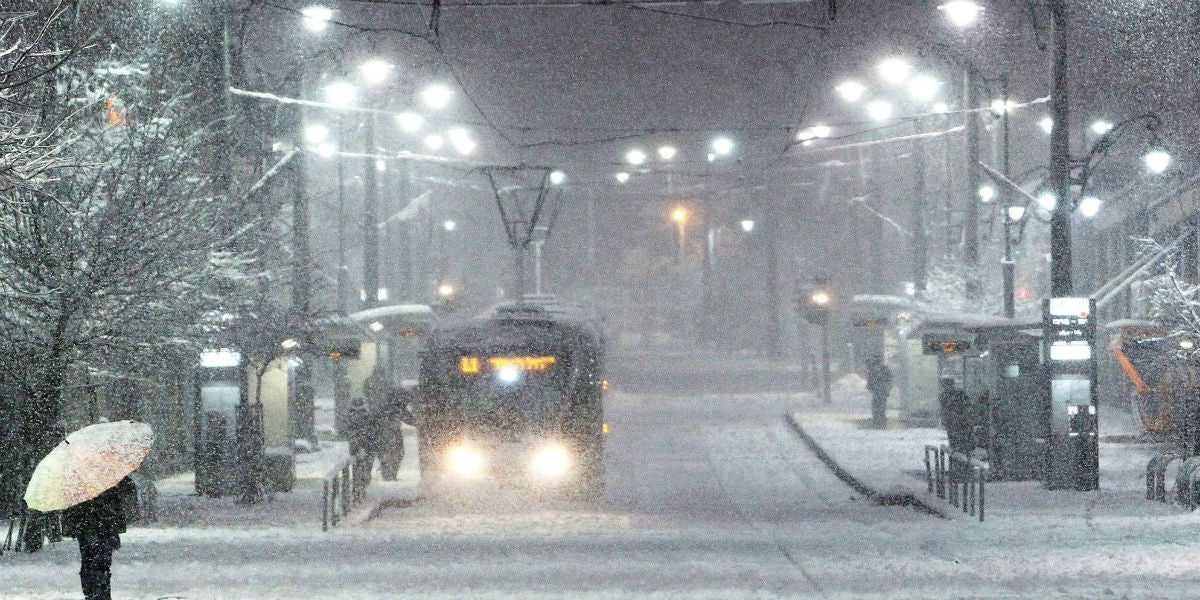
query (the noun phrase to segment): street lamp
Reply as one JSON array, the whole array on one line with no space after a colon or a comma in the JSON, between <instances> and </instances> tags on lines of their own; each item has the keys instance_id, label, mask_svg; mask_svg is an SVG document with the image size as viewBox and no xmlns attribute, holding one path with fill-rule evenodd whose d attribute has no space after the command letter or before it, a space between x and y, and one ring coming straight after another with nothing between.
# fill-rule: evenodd
<instances>
[{"instance_id":1,"label":"street lamp","mask_svg":"<svg viewBox=\"0 0 1200 600\"><path fill-rule=\"evenodd\" d=\"M673 146L665 145L658 148L657 153L660 158L665 161L671 161L677 153L677 149Z\"/></svg>"},{"instance_id":2,"label":"street lamp","mask_svg":"<svg viewBox=\"0 0 1200 600\"><path fill-rule=\"evenodd\" d=\"M955 25L959 27L966 27L972 25L976 20L979 14L984 9L972 0L952 0L939 5L938 9L944 12L949 20Z\"/></svg>"},{"instance_id":3,"label":"street lamp","mask_svg":"<svg viewBox=\"0 0 1200 600\"><path fill-rule=\"evenodd\" d=\"M676 223L678 232L678 247L676 261L682 262L686 246L686 226L689 216L689 211L683 207L676 207L671 214L671 219Z\"/></svg>"},{"instance_id":4,"label":"street lamp","mask_svg":"<svg viewBox=\"0 0 1200 600\"><path fill-rule=\"evenodd\" d=\"M897 58L889 58L883 60L877 65L877 69L881 78L886 82L890 84L897 85L906 81L912 73L913 69L912 65L903 59Z\"/></svg>"},{"instance_id":5,"label":"street lamp","mask_svg":"<svg viewBox=\"0 0 1200 600\"><path fill-rule=\"evenodd\" d=\"M835 87L835 90L842 99L848 102L853 103L858 102L865 95L866 87L857 81L849 80L843 82Z\"/></svg>"},{"instance_id":6,"label":"street lamp","mask_svg":"<svg viewBox=\"0 0 1200 600\"><path fill-rule=\"evenodd\" d=\"M731 154L734 150L735 144L730 138L721 136L712 140L711 145L712 152L719 156L726 156Z\"/></svg>"},{"instance_id":7,"label":"street lamp","mask_svg":"<svg viewBox=\"0 0 1200 600\"><path fill-rule=\"evenodd\" d=\"M374 59L363 63L359 66L359 70L363 78L367 83L374 84L382 83L387 80L394 66L388 62L378 59Z\"/></svg>"},{"instance_id":8,"label":"street lamp","mask_svg":"<svg viewBox=\"0 0 1200 600\"><path fill-rule=\"evenodd\" d=\"M327 85L324 90L325 97L327 102L338 107L345 107L353 104L357 96L358 90L356 86L347 82L341 81L337 81Z\"/></svg>"},{"instance_id":9,"label":"street lamp","mask_svg":"<svg viewBox=\"0 0 1200 600\"><path fill-rule=\"evenodd\" d=\"M453 97L454 93L449 87L441 84L431 84L422 90L419 95L424 103L429 107L435 110L439 110L448 106Z\"/></svg>"},{"instance_id":10,"label":"street lamp","mask_svg":"<svg viewBox=\"0 0 1200 600\"><path fill-rule=\"evenodd\" d=\"M469 155L476 149L477 144L472 138L469 131L461 127L454 127L447 130L446 137L457 152L462 155Z\"/></svg>"},{"instance_id":11,"label":"street lamp","mask_svg":"<svg viewBox=\"0 0 1200 600\"><path fill-rule=\"evenodd\" d=\"M825 403L832 403L831 391L829 333L830 312L833 304L833 294L825 279L818 279L814 286L804 291L803 303L801 307L804 317L809 323L822 326L822 398Z\"/></svg>"},{"instance_id":12,"label":"street lamp","mask_svg":"<svg viewBox=\"0 0 1200 600\"><path fill-rule=\"evenodd\" d=\"M885 121L891 118L894 112L894 107L889 102L881 100L876 100L869 103L866 107L868 115L873 121Z\"/></svg>"},{"instance_id":13,"label":"street lamp","mask_svg":"<svg viewBox=\"0 0 1200 600\"><path fill-rule=\"evenodd\" d=\"M623 184L628 182L630 178L630 174L627 172L619 172L614 175L619 184L620 183Z\"/></svg>"},{"instance_id":14,"label":"street lamp","mask_svg":"<svg viewBox=\"0 0 1200 600\"><path fill-rule=\"evenodd\" d=\"M320 32L326 29L330 20L332 19L333 11L328 7L317 5L313 5L300 10L303 19L303 23L306 28L314 32Z\"/></svg>"},{"instance_id":15,"label":"street lamp","mask_svg":"<svg viewBox=\"0 0 1200 600\"><path fill-rule=\"evenodd\" d=\"M639 166L645 163L647 156L644 151L635 148L628 151L625 156L626 161L630 164L635 166Z\"/></svg>"}]
</instances>

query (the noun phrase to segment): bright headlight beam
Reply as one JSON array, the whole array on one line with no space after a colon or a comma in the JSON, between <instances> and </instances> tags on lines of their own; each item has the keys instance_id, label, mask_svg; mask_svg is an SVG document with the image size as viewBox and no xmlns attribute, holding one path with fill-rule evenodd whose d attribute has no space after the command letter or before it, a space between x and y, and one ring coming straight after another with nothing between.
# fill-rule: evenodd
<instances>
[{"instance_id":1,"label":"bright headlight beam","mask_svg":"<svg viewBox=\"0 0 1200 600\"><path fill-rule=\"evenodd\" d=\"M499 381L503 383L510 384L514 383L520 380L522 372L517 366L504 366L496 371L496 376Z\"/></svg>"},{"instance_id":2,"label":"bright headlight beam","mask_svg":"<svg viewBox=\"0 0 1200 600\"><path fill-rule=\"evenodd\" d=\"M485 457L479 450L466 444L451 447L446 455L448 471L457 476L467 478L476 477L482 473L486 465Z\"/></svg>"},{"instance_id":3,"label":"bright headlight beam","mask_svg":"<svg viewBox=\"0 0 1200 600\"><path fill-rule=\"evenodd\" d=\"M568 473L572 463L570 451L560 443L551 443L540 448L532 455L529 467L531 474L543 479L559 479Z\"/></svg>"}]
</instances>

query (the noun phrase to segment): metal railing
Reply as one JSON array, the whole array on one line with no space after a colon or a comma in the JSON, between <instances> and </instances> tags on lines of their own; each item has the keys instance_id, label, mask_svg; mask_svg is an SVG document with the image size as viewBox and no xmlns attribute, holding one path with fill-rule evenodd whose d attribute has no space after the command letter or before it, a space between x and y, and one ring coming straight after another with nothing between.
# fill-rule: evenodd
<instances>
[{"instance_id":1,"label":"metal railing","mask_svg":"<svg viewBox=\"0 0 1200 600\"><path fill-rule=\"evenodd\" d=\"M927 486L929 492L934 493L965 513L975 516L982 522L985 516L986 481L991 466L985 461L961 452L951 452L947 444L927 444L924 446Z\"/></svg>"},{"instance_id":2,"label":"metal railing","mask_svg":"<svg viewBox=\"0 0 1200 600\"><path fill-rule=\"evenodd\" d=\"M359 478L355 476L354 457L344 460L326 474L323 481L322 531L328 531L330 527L336 526L343 517L347 515L354 506L361 502L365 487L365 483L360 483Z\"/></svg>"},{"instance_id":3,"label":"metal railing","mask_svg":"<svg viewBox=\"0 0 1200 600\"><path fill-rule=\"evenodd\" d=\"M1180 465L1176 480L1176 499L1179 504L1191 510L1195 510L1200 504L1200 457L1189 457Z\"/></svg>"},{"instance_id":4,"label":"metal railing","mask_svg":"<svg viewBox=\"0 0 1200 600\"><path fill-rule=\"evenodd\" d=\"M1167 502L1166 487L1166 471L1172 461L1188 457L1185 453L1169 450L1155 455L1148 463L1146 469L1146 499Z\"/></svg>"}]
</instances>

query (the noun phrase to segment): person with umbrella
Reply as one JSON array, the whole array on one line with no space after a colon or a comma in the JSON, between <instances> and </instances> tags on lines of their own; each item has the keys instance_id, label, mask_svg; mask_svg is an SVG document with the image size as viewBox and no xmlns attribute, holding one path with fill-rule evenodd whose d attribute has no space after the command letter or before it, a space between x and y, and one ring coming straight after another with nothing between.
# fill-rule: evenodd
<instances>
[{"instance_id":1,"label":"person with umbrella","mask_svg":"<svg viewBox=\"0 0 1200 600\"><path fill-rule=\"evenodd\" d=\"M126 522L123 500L136 496L136 489L131 478L126 475L117 485L102 492L99 496L68 508L63 513L63 536L76 538L79 546L81 563L80 572L81 584L86 600L111 600L111 569L113 552L121 547L120 534L126 532Z\"/></svg>"},{"instance_id":2,"label":"person with umbrella","mask_svg":"<svg viewBox=\"0 0 1200 600\"><path fill-rule=\"evenodd\" d=\"M27 506L32 510L43 512L63 510L63 535L75 537L79 543L81 560L80 577L86 600L111 600L111 564L113 551L120 547L120 533L125 532L126 526L122 500L136 494L136 488L129 476L142 462L149 453L153 442L153 433L148 425L131 421L92 424L69 435L41 460L31 477L24 496Z\"/></svg>"}]
</instances>

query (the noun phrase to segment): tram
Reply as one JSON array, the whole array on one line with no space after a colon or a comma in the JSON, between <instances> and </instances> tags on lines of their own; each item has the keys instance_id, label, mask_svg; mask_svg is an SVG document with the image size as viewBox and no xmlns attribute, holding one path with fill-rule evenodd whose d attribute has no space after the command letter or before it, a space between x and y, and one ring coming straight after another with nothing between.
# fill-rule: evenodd
<instances>
[{"instance_id":1,"label":"tram","mask_svg":"<svg viewBox=\"0 0 1200 600\"><path fill-rule=\"evenodd\" d=\"M590 496L603 488L604 463L603 380L604 342L599 319L579 305L560 302L552 297L528 297L519 302L500 305L479 318L434 326L421 361L416 411L422 480L450 477L459 480L489 477L546 486L572 486Z\"/></svg>"}]
</instances>

